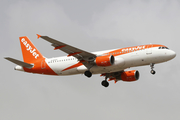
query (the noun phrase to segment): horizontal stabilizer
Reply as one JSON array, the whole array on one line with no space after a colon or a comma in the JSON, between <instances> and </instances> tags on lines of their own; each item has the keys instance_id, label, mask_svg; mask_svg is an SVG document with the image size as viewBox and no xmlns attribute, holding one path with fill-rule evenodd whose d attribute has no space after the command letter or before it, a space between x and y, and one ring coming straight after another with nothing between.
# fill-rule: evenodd
<instances>
[{"instance_id":1,"label":"horizontal stabilizer","mask_svg":"<svg viewBox=\"0 0 180 120\"><path fill-rule=\"evenodd\" d=\"M4 58L18 65L28 68L32 68L33 66L34 65L30 64L14 59L9 57Z\"/></svg>"}]
</instances>

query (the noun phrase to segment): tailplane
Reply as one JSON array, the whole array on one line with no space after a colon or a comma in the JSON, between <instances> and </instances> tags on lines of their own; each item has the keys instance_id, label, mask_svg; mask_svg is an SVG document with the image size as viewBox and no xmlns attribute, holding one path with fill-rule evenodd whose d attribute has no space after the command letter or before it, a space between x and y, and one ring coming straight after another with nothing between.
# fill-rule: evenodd
<instances>
[{"instance_id":1,"label":"tailplane","mask_svg":"<svg viewBox=\"0 0 180 120\"><path fill-rule=\"evenodd\" d=\"M44 58L40 52L38 50L28 38L29 37L23 36L25 37L19 37L21 46L22 53L24 62L29 63L34 63L34 62L43 58Z\"/></svg>"},{"instance_id":2,"label":"tailplane","mask_svg":"<svg viewBox=\"0 0 180 120\"><path fill-rule=\"evenodd\" d=\"M33 64L29 64L16 59L8 57L6 57L4 58L20 66L28 68L32 68L34 65Z\"/></svg>"}]
</instances>

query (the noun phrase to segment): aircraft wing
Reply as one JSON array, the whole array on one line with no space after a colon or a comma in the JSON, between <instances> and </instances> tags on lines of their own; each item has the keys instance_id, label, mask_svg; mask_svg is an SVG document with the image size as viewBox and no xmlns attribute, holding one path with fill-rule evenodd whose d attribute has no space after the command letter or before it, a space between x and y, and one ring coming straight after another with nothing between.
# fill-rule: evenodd
<instances>
[{"instance_id":1,"label":"aircraft wing","mask_svg":"<svg viewBox=\"0 0 180 120\"><path fill-rule=\"evenodd\" d=\"M57 49L61 50L66 53L69 55L67 56L73 56L79 60L80 61L93 61L96 57L96 55L86 51L80 49L69 45L59 41L51 38L47 36L42 36L37 34L38 38L41 38L53 44L50 44L55 47L54 49L56 50ZM88 66L87 63L88 62L82 62L86 67Z\"/></svg>"}]
</instances>

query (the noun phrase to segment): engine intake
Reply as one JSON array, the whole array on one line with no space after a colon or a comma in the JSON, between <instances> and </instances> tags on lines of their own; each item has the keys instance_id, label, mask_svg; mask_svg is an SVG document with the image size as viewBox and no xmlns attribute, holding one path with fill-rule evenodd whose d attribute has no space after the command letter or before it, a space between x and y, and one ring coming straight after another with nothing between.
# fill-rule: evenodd
<instances>
[{"instance_id":1,"label":"engine intake","mask_svg":"<svg viewBox=\"0 0 180 120\"><path fill-rule=\"evenodd\" d=\"M112 55L110 56L102 56L96 57L96 58L95 62L97 66L110 66L114 64L115 60L114 56Z\"/></svg>"},{"instance_id":2,"label":"engine intake","mask_svg":"<svg viewBox=\"0 0 180 120\"><path fill-rule=\"evenodd\" d=\"M129 82L138 80L140 75L139 72L140 71L134 70L130 71L126 71L121 74L121 78L124 82L125 81Z\"/></svg>"}]
</instances>

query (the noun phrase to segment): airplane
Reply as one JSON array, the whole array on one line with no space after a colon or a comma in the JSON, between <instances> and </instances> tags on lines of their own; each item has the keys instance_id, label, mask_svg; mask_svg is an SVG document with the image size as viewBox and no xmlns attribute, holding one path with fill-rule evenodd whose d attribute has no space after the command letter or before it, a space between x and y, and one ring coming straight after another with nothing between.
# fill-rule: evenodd
<instances>
[{"instance_id":1,"label":"airplane","mask_svg":"<svg viewBox=\"0 0 180 120\"><path fill-rule=\"evenodd\" d=\"M120 80L128 82L136 81L140 78L140 74L138 70L133 70L125 71L125 69L139 66L150 65L151 69L150 73L154 75L156 73L154 69L154 65L160 63L168 61L172 59L176 56L176 53L167 47L163 45L157 44L149 44L123 48L109 50L94 52L88 52L59 41L54 39L47 36L42 36L37 33L37 39L41 38L51 43L55 50L60 50L68 54L67 56L58 57L52 58L48 58L44 57L28 38L27 36L19 37L23 57L23 61L18 60L10 57L6 57L4 58L18 65L13 69L20 71L39 74L48 75L60 75L58 76L68 75L83 74L89 78L94 74L100 74L100 76L104 76L105 78L101 83L102 86L106 87L110 86L108 81L114 80L115 83Z\"/></svg>"}]
</instances>

